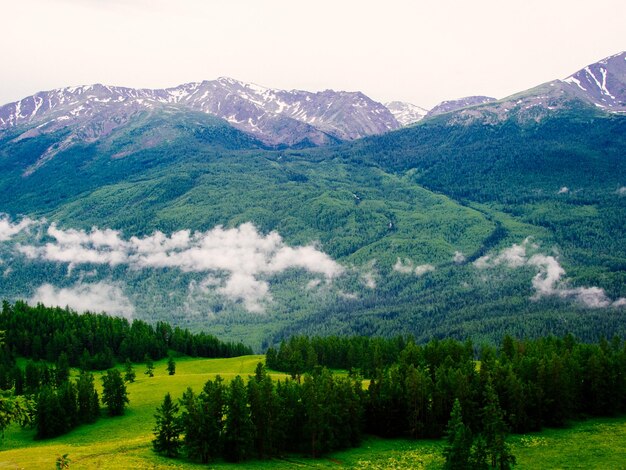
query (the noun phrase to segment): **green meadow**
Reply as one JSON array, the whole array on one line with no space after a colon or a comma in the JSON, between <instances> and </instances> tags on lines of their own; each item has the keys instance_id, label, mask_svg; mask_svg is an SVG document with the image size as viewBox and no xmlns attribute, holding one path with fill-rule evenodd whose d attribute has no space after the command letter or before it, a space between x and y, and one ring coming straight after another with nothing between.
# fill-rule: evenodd
<instances>
[{"instance_id":1,"label":"green meadow","mask_svg":"<svg viewBox=\"0 0 626 470\"><path fill-rule=\"evenodd\" d=\"M54 469L57 456L68 454L71 469L153 469L202 468L231 469L352 468L375 469L433 469L442 467L443 441L366 439L361 447L331 454L317 460L296 456L266 461L248 461L238 464L215 462L208 466L193 464L183 460L173 460L160 457L151 450L151 443L155 409L168 391L178 398L188 386L198 391L207 380L219 374L227 381L238 375L246 377L253 374L256 364L265 358L261 355L224 359L177 358L176 375L167 375L166 360L156 362L155 376L151 378L144 375L144 364L136 364L137 381L127 385L130 403L124 416L114 418L104 417L92 425L84 425L63 436L54 439L38 441L33 440L35 431L12 427L7 430L0 453L0 468L23 469ZM626 417L585 420L564 429L552 429L525 435L514 435L509 438L519 468L542 469L572 468L591 469L626 469ZM277 379L284 378L285 374L271 373Z\"/></svg>"}]
</instances>

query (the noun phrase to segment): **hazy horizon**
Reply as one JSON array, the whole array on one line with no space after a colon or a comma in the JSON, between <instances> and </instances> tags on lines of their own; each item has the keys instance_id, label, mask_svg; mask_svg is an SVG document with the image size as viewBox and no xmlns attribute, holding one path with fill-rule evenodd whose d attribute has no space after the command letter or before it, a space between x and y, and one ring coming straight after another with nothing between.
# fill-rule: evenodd
<instances>
[{"instance_id":1,"label":"hazy horizon","mask_svg":"<svg viewBox=\"0 0 626 470\"><path fill-rule=\"evenodd\" d=\"M621 23L626 15L626 4L613 0L602 3L602 21L591 18L588 3L525 1L503 2L484 0L458 5L448 0L430 6L408 1L368 2L349 0L337 4L322 0L309 7L284 0L244 0L207 2L186 0L174 4L159 0L108 1L98 0L24 0L4 5L4 34L13 44L0 50L4 70L0 104L10 103L43 90L96 83L137 88L163 88L226 76L272 88L318 91L326 89L360 91L380 102L399 100L430 108L442 101L472 95L485 95L500 98L557 78L564 78L586 65L624 50L626 30Z\"/></svg>"}]
</instances>

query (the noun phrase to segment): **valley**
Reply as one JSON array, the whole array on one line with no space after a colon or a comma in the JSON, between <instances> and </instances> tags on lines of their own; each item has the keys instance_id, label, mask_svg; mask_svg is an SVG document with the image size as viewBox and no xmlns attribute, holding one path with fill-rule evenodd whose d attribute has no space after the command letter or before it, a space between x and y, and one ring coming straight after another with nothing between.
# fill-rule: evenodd
<instances>
[{"instance_id":1,"label":"valley","mask_svg":"<svg viewBox=\"0 0 626 470\"><path fill-rule=\"evenodd\" d=\"M259 2L22 0L3 4L0 111L0 469L357 469L492 470L577 468L607 470L626 468L626 33L626 2L606 0L599 9L566 0L518 5L490 0L471 2L368 2L323 0L310 4L273 0Z\"/></svg>"}]
</instances>

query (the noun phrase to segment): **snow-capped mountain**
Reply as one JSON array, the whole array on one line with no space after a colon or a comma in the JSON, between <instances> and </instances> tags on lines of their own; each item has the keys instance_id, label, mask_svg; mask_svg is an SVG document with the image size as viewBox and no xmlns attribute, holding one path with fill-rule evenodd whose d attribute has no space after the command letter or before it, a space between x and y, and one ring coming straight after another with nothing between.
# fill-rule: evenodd
<instances>
[{"instance_id":1,"label":"snow-capped mountain","mask_svg":"<svg viewBox=\"0 0 626 470\"><path fill-rule=\"evenodd\" d=\"M340 92L329 90L315 93L295 90L287 91L268 88L227 78L186 84L166 89L138 89L100 85L69 87L40 93L0 107L0 130L20 126L28 127L24 137L70 127L74 136L86 141L106 135L129 120L133 115L148 110L175 108L203 112L225 119L233 126L252 135L268 145L321 145L339 140L351 140L370 135L383 133L401 126L386 107L359 92Z\"/></svg>"},{"instance_id":2,"label":"snow-capped mountain","mask_svg":"<svg viewBox=\"0 0 626 470\"><path fill-rule=\"evenodd\" d=\"M604 108L610 111L626 111L626 52L623 51L618 54L613 55L593 64L591 64L566 78L562 82L567 83L572 89L572 91L582 96L588 101L601 108Z\"/></svg>"},{"instance_id":3,"label":"snow-capped mountain","mask_svg":"<svg viewBox=\"0 0 626 470\"><path fill-rule=\"evenodd\" d=\"M585 67L564 79L558 79L496 101L462 108L451 114L447 121L451 125L478 121L491 124L511 119L521 122L538 121L556 111L570 109L577 106L592 106L605 112L614 113L626 113L626 52L623 51ZM425 118L433 117L438 107L432 109Z\"/></svg>"},{"instance_id":4,"label":"snow-capped mountain","mask_svg":"<svg viewBox=\"0 0 626 470\"><path fill-rule=\"evenodd\" d=\"M480 105L496 101L496 98L484 96L469 96L453 100L443 101L430 110L425 117L429 118L438 115L458 110L463 108Z\"/></svg>"},{"instance_id":5,"label":"snow-capped mountain","mask_svg":"<svg viewBox=\"0 0 626 470\"><path fill-rule=\"evenodd\" d=\"M410 103L398 101L386 102L385 105L394 116L399 123L404 127L418 122L424 118L429 111L425 109Z\"/></svg>"}]
</instances>

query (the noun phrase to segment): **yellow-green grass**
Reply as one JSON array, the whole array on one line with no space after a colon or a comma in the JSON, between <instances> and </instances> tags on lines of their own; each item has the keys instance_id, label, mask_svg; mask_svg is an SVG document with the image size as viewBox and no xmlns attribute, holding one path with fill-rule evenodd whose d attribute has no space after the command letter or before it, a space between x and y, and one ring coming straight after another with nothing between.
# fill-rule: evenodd
<instances>
[{"instance_id":1,"label":"yellow-green grass","mask_svg":"<svg viewBox=\"0 0 626 470\"><path fill-rule=\"evenodd\" d=\"M136 381L127 385L130 403L123 417L103 417L95 424L82 426L59 438L42 441L33 441L35 432L14 427L7 430L0 455L0 467L17 468L54 468L55 455L69 453L73 463L72 468L127 468L136 467L135 463L121 464L114 463L128 453L128 449L145 454L145 458L152 462L153 456L149 449L156 407L161 403L165 394L169 392L177 399L190 386L198 393L208 378L214 378L218 373L228 382L238 374L246 377L253 374L257 363L265 361L263 355L223 359L203 359L182 357L176 359L176 375L169 376L166 369L167 359L155 362L154 378L144 374L145 364L135 364ZM100 374L96 374L96 384L101 392ZM277 378L285 377L285 374L271 373Z\"/></svg>"},{"instance_id":2,"label":"yellow-green grass","mask_svg":"<svg viewBox=\"0 0 626 470\"><path fill-rule=\"evenodd\" d=\"M259 469L325 468L402 469L406 468L425 469L441 468L443 441L388 440L368 438L361 447L331 454L319 460L300 457L292 457L267 461L249 461L239 465L217 462L209 466L195 465L185 461L166 459L155 454L151 449L152 429L154 425L154 411L168 391L177 399L188 386L199 392L207 379L219 374L227 381L238 375L252 375L257 363L264 360L263 355L225 359L205 359L177 358L176 376L167 375L165 360L155 362L155 376L150 378L143 374L146 366L136 363L137 381L128 385L130 404L124 416L115 418L103 417L95 424L82 426L59 438L42 441L33 441L34 431L13 427L8 429L0 451L0 468L53 469L57 455L69 454L72 469L172 469L176 468ZM569 468L626 469L626 417L608 419L596 419L578 423L567 429L549 430L510 438L512 449L518 460L518 468L525 469ZM274 378L285 378L284 374L271 372Z\"/></svg>"}]
</instances>

